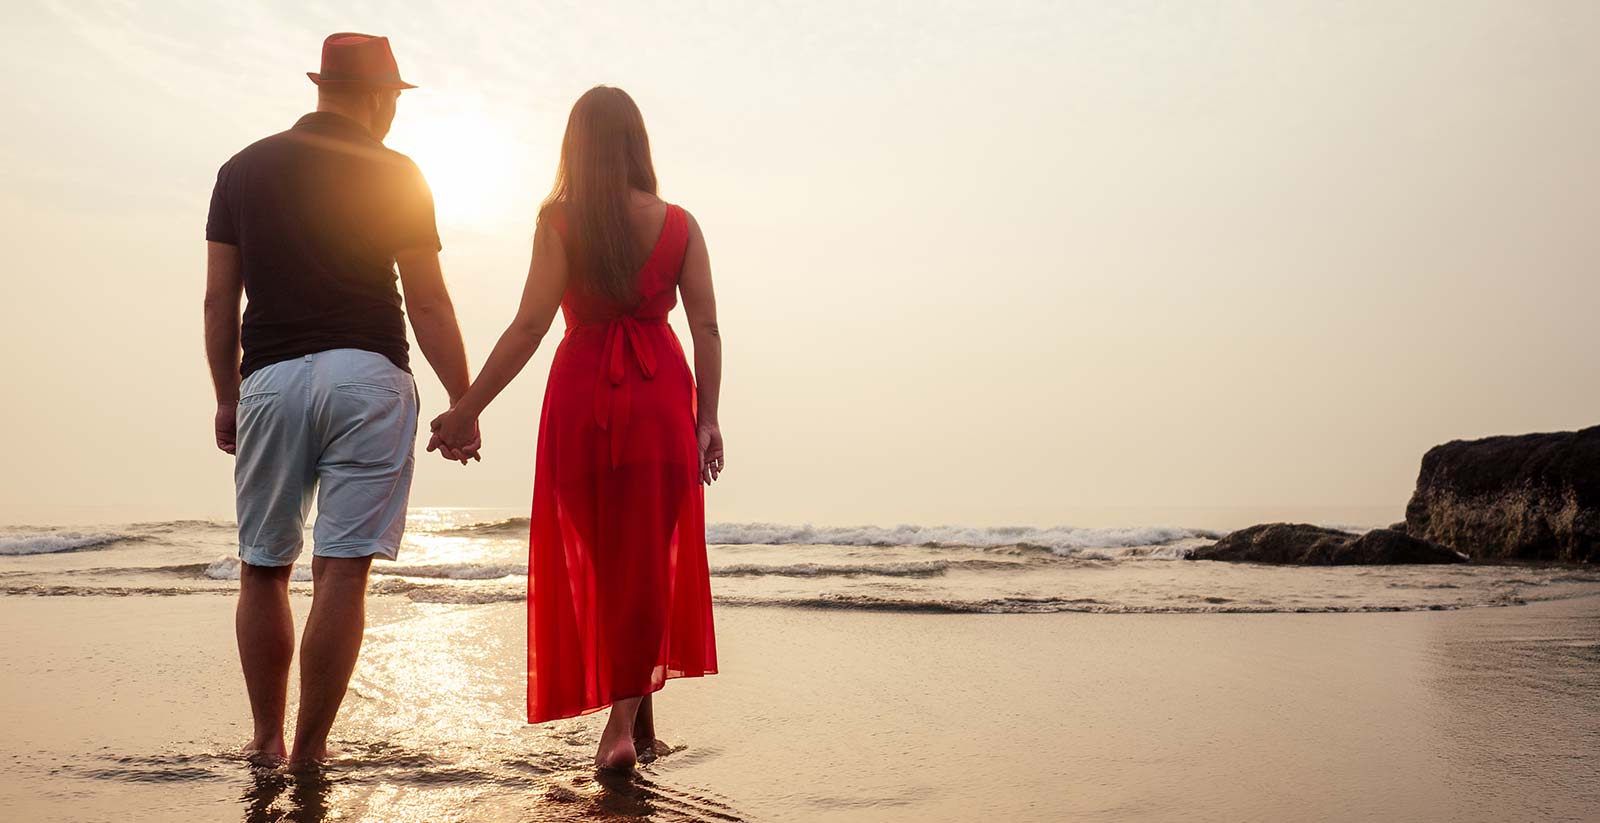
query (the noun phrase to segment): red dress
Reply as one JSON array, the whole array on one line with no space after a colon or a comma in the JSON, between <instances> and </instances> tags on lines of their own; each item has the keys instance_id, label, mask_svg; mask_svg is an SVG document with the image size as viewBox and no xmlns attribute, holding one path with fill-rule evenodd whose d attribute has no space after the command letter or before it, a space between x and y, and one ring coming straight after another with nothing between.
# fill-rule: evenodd
<instances>
[{"instance_id":1,"label":"red dress","mask_svg":"<svg viewBox=\"0 0 1600 823\"><path fill-rule=\"evenodd\" d=\"M696 434L694 380L678 339L668 324L689 237L684 210L670 204L657 242L638 275L639 303L630 308L571 285L561 303L567 329L553 359L541 416L530 532L528 687L529 721L534 723L595 712L617 700L653 693L669 678L715 674L716 660ZM559 209L550 209L553 227L565 238L566 228Z\"/></svg>"}]
</instances>

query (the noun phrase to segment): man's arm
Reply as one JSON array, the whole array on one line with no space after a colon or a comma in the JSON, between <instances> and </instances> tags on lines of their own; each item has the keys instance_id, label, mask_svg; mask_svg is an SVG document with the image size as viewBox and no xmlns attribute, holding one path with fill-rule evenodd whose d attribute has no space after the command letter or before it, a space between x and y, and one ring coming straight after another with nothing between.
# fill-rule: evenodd
<instances>
[{"instance_id":1,"label":"man's arm","mask_svg":"<svg viewBox=\"0 0 1600 823\"><path fill-rule=\"evenodd\" d=\"M207 242L207 277L204 301L204 329L206 353L217 403L214 427L217 447L228 454L235 454L236 415L240 378L240 309L242 297L241 261L238 247L227 243Z\"/></svg>"},{"instance_id":2,"label":"man's arm","mask_svg":"<svg viewBox=\"0 0 1600 823\"><path fill-rule=\"evenodd\" d=\"M419 347L446 390L450 403L453 407L468 390L471 381L463 342L452 303L443 279L437 251L431 248L419 248L396 254L407 313ZM475 452L474 448L464 451L468 454Z\"/></svg>"}]
</instances>

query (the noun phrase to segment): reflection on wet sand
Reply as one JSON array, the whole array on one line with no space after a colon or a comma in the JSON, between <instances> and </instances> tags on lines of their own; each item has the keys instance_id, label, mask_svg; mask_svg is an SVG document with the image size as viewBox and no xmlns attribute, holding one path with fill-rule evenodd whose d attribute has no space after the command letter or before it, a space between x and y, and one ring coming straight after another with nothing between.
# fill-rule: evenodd
<instances>
[{"instance_id":1,"label":"reflection on wet sand","mask_svg":"<svg viewBox=\"0 0 1600 823\"><path fill-rule=\"evenodd\" d=\"M326 820L353 819L379 821L444 820L590 821L595 820L682 821L744 821L726 802L701 789L682 789L666 785L639 771L632 774L587 770L578 762L539 762L518 758L501 761L497 770L427 767L416 757L357 758L316 770L293 771L250 766L250 782L240 797L246 823L319 823Z\"/></svg>"},{"instance_id":2,"label":"reflection on wet sand","mask_svg":"<svg viewBox=\"0 0 1600 823\"><path fill-rule=\"evenodd\" d=\"M1424 682L1439 699L1429 719L1437 734L1449 741L1452 768L1445 774L1453 794L1468 808L1492 807L1504 797L1523 798L1546 819L1589 820L1600 814L1600 787L1593 755L1600 750L1600 714L1593 710L1595 695L1600 694L1600 613L1576 603L1539 610L1496 610L1461 615L1464 626L1452 632L1437 627L1426 659L1431 665Z\"/></svg>"},{"instance_id":3,"label":"reflection on wet sand","mask_svg":"<svg viewBox=\"0 0 1600 823\"><path fill-rule=\"evenodd\" d=\"M253 766L251 770L251 783L241 798L245 806L245 822L250 823L268 823L274 821L291 821L295 823L326 820L329 812L327 797L331 782L322 771L292 774L282 770ZM287 792L287 803L279 803Z\"/></svg>"}]
</instances>

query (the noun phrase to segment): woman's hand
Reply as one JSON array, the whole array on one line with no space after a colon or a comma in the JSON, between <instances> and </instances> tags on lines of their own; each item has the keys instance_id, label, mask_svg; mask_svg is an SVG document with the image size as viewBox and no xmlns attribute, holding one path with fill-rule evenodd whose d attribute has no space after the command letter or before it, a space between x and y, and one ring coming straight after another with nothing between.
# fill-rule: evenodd
<instances>
[{"instance_id":1,"label":"woman's hand","mask_svg":"<svg viewBox=\"0 0 1600 823\"><path fill-rule=\"evenodd\" d=\"M460 461L465 466L469 460L480 460L481 437L476 416L468 415L453 408L433 419L431 423L432 436L427 448L429 452L438 450L445 459Z\"/></svg>"},{"instance_id":2,"label":"woman's hand","mask_svg":"<svg viewBox=\"0 0 1600 823\"><path fill-rule=\"evenodd\" d=\"M700 462L700 481L708 486L717 479L724 466L724 447L719 425L714 422L701 422L697 428L697 437Z\"/></svg>"}]
</instances>

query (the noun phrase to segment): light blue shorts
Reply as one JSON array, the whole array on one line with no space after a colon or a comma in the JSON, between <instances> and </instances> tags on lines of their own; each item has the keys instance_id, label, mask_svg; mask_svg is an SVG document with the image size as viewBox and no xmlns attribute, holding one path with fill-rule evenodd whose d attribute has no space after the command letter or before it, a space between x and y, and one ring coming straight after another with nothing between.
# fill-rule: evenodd
<instances>
[{"instance_id":1,"label":"light blue shorts","mask_svg":"<svg viewBox=\"0 0 1600 823\"><path fill-rule=\"evenodd\" d=\"M418 423L418 401L413 377L381 354L355 349L334 349L266 366L250 374L241 384L237 418L236 459L236 501L241 561L255 566L282 566L294 563L303 548L305 523L315 494L318 512L313 532L315 556L345 558L373 556L395 559L402 538L414 463L414 447Z\"/></svg>"}]
</instances>

